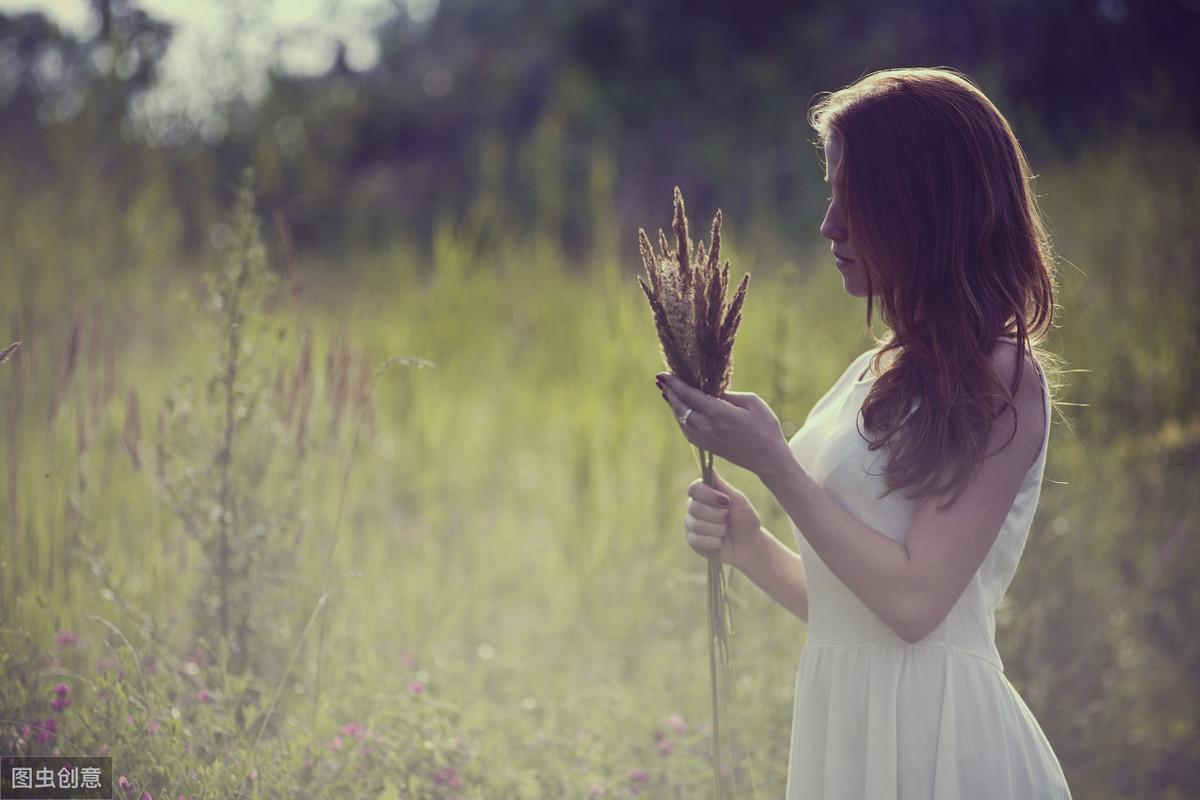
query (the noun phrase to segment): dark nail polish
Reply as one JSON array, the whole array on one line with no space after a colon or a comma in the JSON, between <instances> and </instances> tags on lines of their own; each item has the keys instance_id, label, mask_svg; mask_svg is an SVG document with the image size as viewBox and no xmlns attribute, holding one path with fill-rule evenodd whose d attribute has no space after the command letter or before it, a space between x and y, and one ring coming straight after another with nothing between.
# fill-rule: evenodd
<instances>
[{"instance_id":1,"label":"dark nail polish","mask_svg":"<svg viewBox=\"0 0 1200 800\"><path fill-rule=\"evenodd\" d=\"M724 507L728 507L730 503L729 499L723 496L719 498L720 505Z\"/></svg>"}]
</instances>

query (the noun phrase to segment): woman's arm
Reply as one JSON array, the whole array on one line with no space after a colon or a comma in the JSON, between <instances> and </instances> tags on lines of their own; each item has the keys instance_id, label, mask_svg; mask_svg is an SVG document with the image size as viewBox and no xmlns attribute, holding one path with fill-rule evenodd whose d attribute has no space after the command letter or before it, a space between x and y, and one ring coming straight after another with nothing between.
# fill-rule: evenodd
<instances>
[{"instance_id":1,"label":"woman's arm","mask_svg":"<svg viewBox=\"0 0 1200 800\"><path fill-rule=\"evenodd\" d=\"M1010 412L1002 415L991 428L984 461L957 500L943 511L937 508L940 498L926 498L918 503L904 544L897 542L854 517L804 471L788 447L775 448L758 475L829 569L869 608L904 640L915 644L941 624L978 569L997 538L1029 468L1037 459L1046 426L1041 381L1032 362L1024 361L1026 371L1016 397L1017 421ZM994 362L1000 375L1008 375L1015 368L1016 353L1008 348L999 348Z\"/></svg>"},{"instance_id":2,"label":"woman's arm","mask_svg":"<svg viewBox=\"0 0 1200 800\"><path fill-rule=\"evenodd\" d=\"M939 498L926 498L917 505L905 543L899 543L855 518L805 472L784 440L777 417L762 400L752 393L729 393L715 399L669 375L664 395L678 416L686 406L695 412L681 428L690 442L757 474L824 563L868 608L903 639L915 643L929 634L943 621L980 566L999 533L1030 466L1035 462L1046 429L1041 380L1032 361L1024 359L1025 376L1016 397L1017 419L1009 412L1000 416L990 430L986 457L958 499L946 509L937 509ZM999 375L1010 375L1017 364L1015 348L997 347L993 365Z\"/></svg>"},{"instance_id":3,"label":"woman's arm","mask_svg":"<svg viewBox=\"0 0 1200 800\"><path fill-rule=\"evenodd\" d=\"M752 555L739 567L740 571L776 602L802 620L808 622L808 594L807 581L802 557L778 540L765 527L761 527L758 547L751 551Z\"/></svg>"},{"instance_id":4,"label":"woman's arm","mask_svg":"<svg viewBox=\"0 0 1200 800\"><path fill-rule=\"evenodd\" d=\"M915 641L913 614L908 605L904 589L910 564L905 546L863 523L843 508L802 469L789 451L781 452L776 468L758 475L827 566L877 616L906 641ZM807 588L805 584L805 610L807 615Z\"/></svg>"}]
</instances>

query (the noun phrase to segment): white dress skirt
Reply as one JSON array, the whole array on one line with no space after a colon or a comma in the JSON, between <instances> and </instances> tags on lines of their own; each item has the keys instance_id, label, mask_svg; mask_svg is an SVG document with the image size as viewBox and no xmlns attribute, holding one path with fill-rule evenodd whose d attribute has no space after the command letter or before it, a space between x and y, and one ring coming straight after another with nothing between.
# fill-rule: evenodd
<instances>
[{"instance_id":1,"label":"white dress skirt","mask_svg":"<svg viewBox=\"0 0 1200 800\"><path fill-rule=\"evenodd\" d=\"M1049 436L1050 399L1040 372L1047 425L1041 451L1028 471L994 545L946 619L927 637L914 645L900 638L829 570L793 523L793 533L804 561L809 593L809 629L797 670L786 796L789 800L1063 800L1071 797L1061 766L1039 723L1006 677L995 643L995 612L1017 568L1038 503ZM803 469L857 519L897 541L904 542L916 505L897 491L881 499L886 448L871 453L861 435L861 407L874 377L867 368L876 348L860 355L812 410L789 444Z\"/></svg>"}]
</instances>

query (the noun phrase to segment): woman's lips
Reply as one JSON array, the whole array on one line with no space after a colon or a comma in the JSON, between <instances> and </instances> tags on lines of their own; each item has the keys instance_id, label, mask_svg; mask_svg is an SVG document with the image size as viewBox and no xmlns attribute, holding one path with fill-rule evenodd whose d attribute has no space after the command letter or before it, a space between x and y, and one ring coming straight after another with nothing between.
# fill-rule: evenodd
<instances>
[{"instance_id":1,"label":"woman's lips","mask_svg":"<svg viewBox=\"0 0 1200 800\"><path fill-rule=\"evenodd\" d=\"M851 259L845 259L839 256L835 256L837 266L840 268L843 268L848 265L854 263Z\"/></svg>"}]
</instances>

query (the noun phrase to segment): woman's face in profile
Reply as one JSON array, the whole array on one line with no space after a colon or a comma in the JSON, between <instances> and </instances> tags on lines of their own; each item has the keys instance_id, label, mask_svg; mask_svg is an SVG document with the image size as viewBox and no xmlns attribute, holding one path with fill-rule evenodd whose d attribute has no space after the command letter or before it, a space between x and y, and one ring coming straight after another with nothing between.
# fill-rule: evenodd
<instances>
[{"instance_id":1,"label":"woman's face in profile","mask_svg":"<svg viewBox=\"0 0 1200 800\"><path fill-rule=\"evenodd\" d=\"M835 194L833 177L840 165L842 153L840 138L835 135L830 137L826 145L826 181L829 185L830 197L830 204L820 228L821 235L832 241L831 250L834 255L837 268L842 275L844 288L848 294L857 297L866 297L868 293L866 278L864 269L858 260L859 257L850 239L841 205L841 199Z\"/></svg>"}]
</instances>

